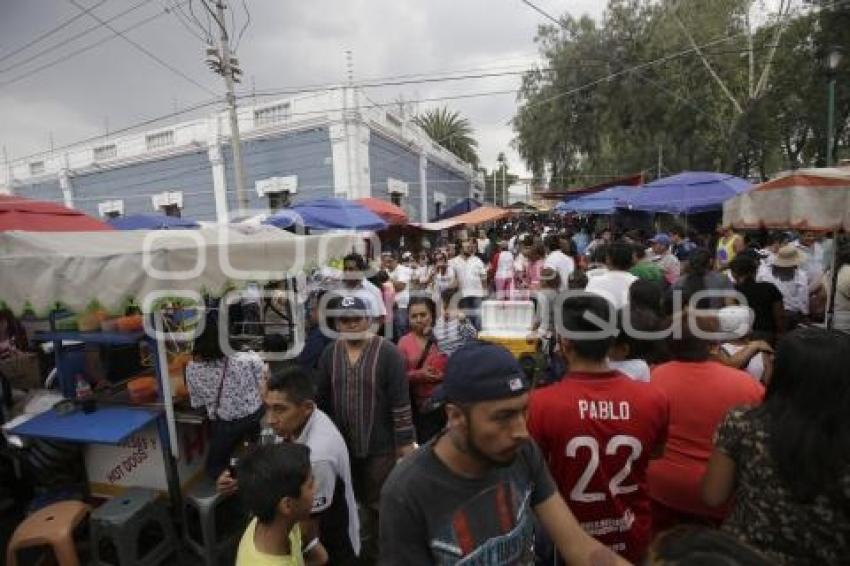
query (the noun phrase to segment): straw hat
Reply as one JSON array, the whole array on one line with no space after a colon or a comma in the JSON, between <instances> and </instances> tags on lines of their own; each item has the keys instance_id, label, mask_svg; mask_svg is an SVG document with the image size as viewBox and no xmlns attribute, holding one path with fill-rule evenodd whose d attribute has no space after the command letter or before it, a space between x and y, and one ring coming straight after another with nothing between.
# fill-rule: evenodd
<instances>
[{"instance_id":1,"label":"straw hat","mask_svg":"<svg viewBox=\"0 0 850 566\"><path fill-rule=\"evenodd\" d=\"M802 257L799 249L792 245L787 245L779 249L773 261L773 265L777 267L798 267L802 262Z\"/></svg>"}]
</instances>

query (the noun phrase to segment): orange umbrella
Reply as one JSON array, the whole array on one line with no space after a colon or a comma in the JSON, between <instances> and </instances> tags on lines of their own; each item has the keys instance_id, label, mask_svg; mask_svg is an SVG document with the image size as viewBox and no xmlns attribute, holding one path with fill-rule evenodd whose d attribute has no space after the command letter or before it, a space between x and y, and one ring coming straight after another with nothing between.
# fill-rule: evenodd
<instances>
[{"instance_id":1,"label":"orange umbrella","mask_svg":"<svg viewBox=\"0 0 850 566\"><path fill-rule=\"evenodd\" d=\"M361 198L356 201L380 217L390 225L403 225L409 222L408 215L399 207L387 201L375 198Z\"/></svg>"}]
</instances>

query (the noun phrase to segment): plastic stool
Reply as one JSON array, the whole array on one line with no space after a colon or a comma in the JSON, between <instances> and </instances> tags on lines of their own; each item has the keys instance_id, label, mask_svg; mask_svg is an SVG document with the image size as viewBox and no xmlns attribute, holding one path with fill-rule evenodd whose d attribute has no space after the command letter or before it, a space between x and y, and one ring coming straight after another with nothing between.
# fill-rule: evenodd
<instances>
[{"instance_id":1,"label":"plastic stool","mask_svg":"<svg viewBox=\"0 0 850 566\"><path fill-rule=\"evenodd\" d=\"M184 499L185 542L193 551L201 557L205 566L215 566L219 564L234 564L237 547L249 519L236 495L224 495L217 492L214 483L205 479L193 488Z\"/></svg>"},{"instance_id":2,"label":"plastic stool","mask_svg":"<svg viewBox=\"0 0 850 566\"><path fill-rule=\"evenodd\" d=\"M60 566L80 566L73 537L75 529L83 522L90 510L90 506L78 501L63 501L40 509L28 517L16 528L7 548L6 562L7 566L17 566L17 552L23 549L46 545L51 547Z\"/></svg>"},{"instance_id":3,"label":"plastic stool","mask_svg":"<svg viewBox=\"0 0 850 566\"><path fill-rule=\"evenodd\" d=\"M176 550L176 540L172 523L165 505L158 501L158 493L153 490L138 488L131 488L122 494L112 499L94 511L91 520L92 564L99 566L155 566L160 564Z\"/></svg>"}]
</instances>

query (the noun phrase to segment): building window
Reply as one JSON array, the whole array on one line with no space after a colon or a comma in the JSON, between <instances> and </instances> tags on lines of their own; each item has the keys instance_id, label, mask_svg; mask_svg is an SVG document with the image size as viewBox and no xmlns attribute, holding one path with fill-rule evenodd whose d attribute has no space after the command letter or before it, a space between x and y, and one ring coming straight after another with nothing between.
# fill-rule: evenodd
<instances>
[{"instance_id":1,"label":"building window","mask_svg":"<svg viewBox=\"0 0 850 566\"><path fill-rule=\"evenodd\" d=\"M273 213L283 208L288 208L291 204L289 191L281 191L279 192L275 192L267 193L269 208Z\"/></svg>"},{"instance_id":2,"label":"building window","mask_svg":"<svg viewBox=\"0 0 850 566\"><path fill-rule=\"evenodd\" d=\"M167 204L160 207L161 211L167 216L172 217L181 217L181 208L176 204Z\"/></svg>"},{"instance_id":3,"label":"building window","mask_svg":"<svg viewBox=\"0 0 850 566\"><path fill-rule=\"evenodd\" d=\"M403 195L400 193L395 193L395 192L390 194L390 199L392 203L396 206L401 207L402 203L402 199Z\"/></svg>"},{"instance_id":4,"label":"building window","mask_svg":"<svg viewBox=\"0 0 850 566\"><path fill-rule=\"evenodd\" d=\"M285 122L291 117L291 107L289 103L284 103L268 107L254 110L254 121L255 127L260 127Z\"/></svg>"},{"instance_id":5,"label":"building window","mask_svg":"<svg viewBox=\"0 0 850 566\"><path fill-rule=\"evenodd\" d=\"M162 132L146 135L146 147L148 151L170 146L174 144L174 132L171 130Z\"/></svg>"},{"instance_id":6,"label":"building window","mask_svg":"<svg viewBox=\"0 0 850 566\"><path fill-rule=\"evenodd\" d=\"M30 175L39 175L45 172L45 161L37 161L29 163L29 169Z\"/></svg>"},{"instance_id":7,"label":"building window","mask_svg":"<svg viewBox=\"0 0 850 566\"><path fill-rule=\"evenodd\" d=\"M111 200L98 203L98 212L100 216L109 219L121 216L124 212L124 204L123 200Z\"/></svg>"},{"instance_id":8,"label":"building window","mask_svg":"<svg viewBox=\"0 0 850 566\"><path fill-rule=\"evenodd\" d=\"M94 148L93 153L93 157L95 161L103 161L111 159L117 157L117 148L115 144L106 145Z\"/></svg>"}]
</instances>

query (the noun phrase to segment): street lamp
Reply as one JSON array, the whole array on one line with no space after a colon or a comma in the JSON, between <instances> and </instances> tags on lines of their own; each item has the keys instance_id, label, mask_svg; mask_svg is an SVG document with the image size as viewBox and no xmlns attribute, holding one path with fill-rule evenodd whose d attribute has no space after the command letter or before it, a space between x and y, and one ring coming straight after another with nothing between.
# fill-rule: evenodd
<instances>
[{"instance_id":1,"label":"street lamp","mask_svg":"<svg viewBox=\"0 0 850 566\"><path fill-rule=\"evenodd\" d=\"M835 91L837 70L843 58L843 50L837 46L832 46L827 52L825 58L825 64L829 80L828 87L828 112L827 135L826 167L831 166L833 162L834 130L834 121Z\"/></svg>"}]
</instances>

